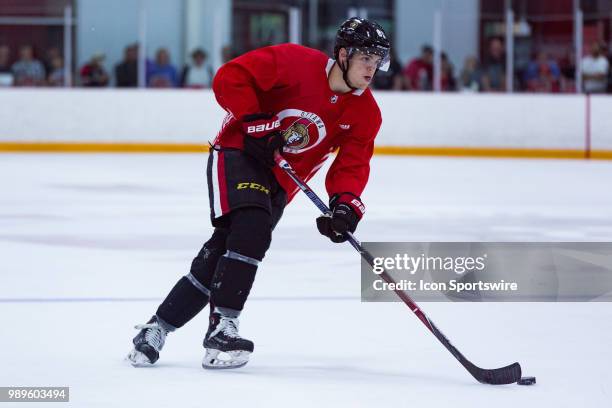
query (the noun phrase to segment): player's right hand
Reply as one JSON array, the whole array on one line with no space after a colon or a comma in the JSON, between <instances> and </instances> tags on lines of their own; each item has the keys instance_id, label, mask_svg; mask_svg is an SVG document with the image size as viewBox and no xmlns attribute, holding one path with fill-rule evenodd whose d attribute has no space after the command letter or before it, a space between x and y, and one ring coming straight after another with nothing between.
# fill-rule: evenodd
<instances>
[{"instance_id":1,"label":"player's right hand","mask_svg":"<svg viewBox=\"0 0 612 408\"><path fill-rule=\"evenodd\" d=\"M365 213L365 207L358 196L347 192L345 193L337 194L332 197L330 201L330 206L331 212L320 216L316 219L317 227L321 234L328 237L333 243L339 243L347 241L346 232L355 232L357 225Z\"/></svg>"},{"instance_id":2,"label":"player's right hand","mask_svg":"<svg viewBox=\"0 0 612 408\"><path fill-rule=\"evenodd\" d=\"M244 133L244 152L268 167L272 167L275 165L274 156L274 152L284 146L285 142L280 131L280 121L277 116L269 113L255 113L257 114L245 115L242 119L242 125Z\"/></svg>"}]
</instances>

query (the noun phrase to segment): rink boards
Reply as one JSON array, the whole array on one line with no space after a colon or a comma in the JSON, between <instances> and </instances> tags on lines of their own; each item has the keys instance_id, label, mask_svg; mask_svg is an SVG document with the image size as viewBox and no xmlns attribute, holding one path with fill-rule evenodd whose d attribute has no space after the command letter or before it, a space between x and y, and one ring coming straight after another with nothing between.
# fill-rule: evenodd
<instances>
[{"instance_id":1,"label":"rink boards","mask_svg":"<svg viewBox=\"0 0 612 408\"><path fill-rule=\"evenodd\" d=\"M592 158L612 158L612 96L521 94L445 94L386 92L379 91L374 93L383 114L383 124L376 142L376 154L444 155L509 157ZM215 137L225 113L217 104L210 90L95 90L11 89L0 92L0 103L4 107L0 112L0 151L129 152L198 152L207 148L207 142Z\"/></svg>"}]
</instances>

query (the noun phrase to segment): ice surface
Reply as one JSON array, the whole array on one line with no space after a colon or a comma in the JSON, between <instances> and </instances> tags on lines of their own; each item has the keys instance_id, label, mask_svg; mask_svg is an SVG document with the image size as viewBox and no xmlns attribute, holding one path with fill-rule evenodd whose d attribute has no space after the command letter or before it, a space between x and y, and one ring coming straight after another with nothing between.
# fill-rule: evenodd
<instances>
[{"instance_id":1,"label":"ice surface","mask_svg":"<svg viewBox=\"0 0 612 408\"><path fill-rule=\"evenodd\" d=\"M132 325L145 322L177 279L187 271L192 258L211 232L204 174L204 155L31 155L0 155L0 386L71 386L71 407L314 407L521 407L576 406L603 407L612 405L612 348L612 307L609 303L503 304L426 303L422 308L459 349L480 366L492 368L520 360L526 375L537 375L537 386L487 386L476 383L403 304L365 304L359 302L359 258L349 245L332 245L317 233L314 223L316 208L301 195L287 210L256 281L241 322L241 334L255 341L256 350L245 369L222 372L204 371L199 365L204 352L200 344L207 325L205 312L169 338L158 365L148 369L134 369L123 361L135 332ZM374 157L370 184L363 197L368 212L356 235L363 241L612 241L612 166L611 162ZM313 188L324 195L321 175L312 182Z\"/></svg>"}]
</instances>

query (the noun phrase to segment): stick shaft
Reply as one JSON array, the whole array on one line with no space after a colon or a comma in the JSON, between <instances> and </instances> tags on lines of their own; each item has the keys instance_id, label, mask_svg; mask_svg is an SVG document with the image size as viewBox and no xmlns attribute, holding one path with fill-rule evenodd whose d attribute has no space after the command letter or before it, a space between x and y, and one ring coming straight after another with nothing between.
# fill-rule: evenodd
<instances>
[{"instance_id":1,"label":"stick shaft","mask_svg":"<svg viewBox=\"0 0 612 408\"><path fill-rule=\"evenodd\" d=\"M446 337L425 314L406 292L396 289L394 291L397 295L446 348L479 382L493 384L506 384L515 382L521 377L521 369L518 363L497 369L488 370L479 368L469 361ZM288 162L277 152L275 156L275 161L318 208L324 214L330 214L330 209L308 185L294 170ZM374 267L374 258L367 250L363 248L360 242L355 238L351 232L346 233L348 242L359 252L361 256L370 266ZM383 280L390 284L395 284L394 279L384 270L379 275ZM393 285L394 289L398 285Z\"/></svg>"}]
</instances>

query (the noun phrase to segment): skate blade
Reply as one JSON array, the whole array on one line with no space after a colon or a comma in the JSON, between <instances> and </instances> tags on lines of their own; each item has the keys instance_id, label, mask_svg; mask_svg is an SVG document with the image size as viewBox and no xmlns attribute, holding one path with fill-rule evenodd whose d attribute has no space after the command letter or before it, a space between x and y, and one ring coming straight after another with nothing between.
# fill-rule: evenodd
<instances>
[{"instance_id":1,"label":"skate blade","mask_svg":"<svg viewBox=\"0 0 612 408\"><path fill-rule=\"evenodd\" d=\"M135 349L134 349L126 356L126 360L130 362L130 364L134 367L149 367L153 365L145 354Z\"/></svg>"},{"instance_id":2,"label":"skate blade","mask_svg":"<svg viewBox=\"0 0 612 408\"><path fill-rule=\"evenodd\" d=\"M206 354L202 362L202 367L205 369L231 369L243 367L247 364L251 353L248 351L239 350L235 351L223 352L213 349L206 349Z\"/></svg>"}]
</instances>

